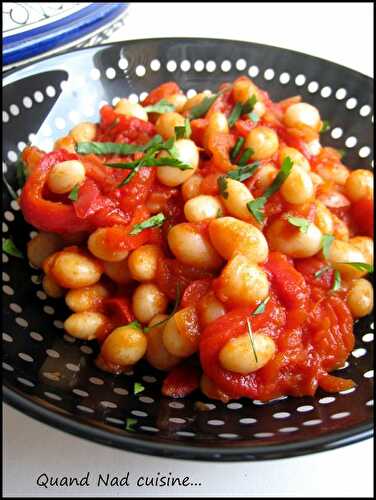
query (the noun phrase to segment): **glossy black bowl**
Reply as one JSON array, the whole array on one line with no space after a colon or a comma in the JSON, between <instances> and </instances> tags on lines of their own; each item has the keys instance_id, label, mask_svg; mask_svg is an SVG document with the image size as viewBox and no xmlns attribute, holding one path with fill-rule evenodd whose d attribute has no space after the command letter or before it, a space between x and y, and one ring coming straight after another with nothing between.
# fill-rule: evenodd
<instances>
[{"instance_id":1,"label":"glossy black bowl","mask_svg":"<svg viewBox=\"0 0 376 500\"><path fill-rule=\"evenodd\" d=\"M93 362L96 346L63 335L62 323L68 312L63 301L47 298L40 286L40 272L23 260L3 254L3 332L3 368L5 401L29 415L76 435L112 446L155 455L204 460L256 460L293 456L337 447L370 437L372 432L372 379L373 321L368 317L356 322L356 348L339 374L354 379L358 385L355 389L332 395L319 391L315 397L283 398L265 404L245 399L227 404L209 401L199 393L178 401L160 396L161 374L145 364L136 365L134 372L117 377L98 371ZM97 120L99 105L125 95L137 100L143 93L168 80L176 80L185 91L216 89L220 83L247 73L276 100L298 94L319 108L323 117L331 122L331 130L322 137L323 144L346 149L346 164L354 168L370 168L373 151L372 117L373 102L372 79L341 66L300 53L262 45L233 41L198 39L156 39L125 42L73 51L46 59L9 74L4 78L3 121L3 167L8 182L16 187L14 160L28 141L48 150L55 139L65 134L76 122ZM23 250L32 230L24 221L16 203L4 190L3 229L5 237L12 236L17 246ZM133 395L134 382L141 382L146 388L141 394ZM209 402L208 411L199 411L195 401Z\"/></svg>"}]
</instances>

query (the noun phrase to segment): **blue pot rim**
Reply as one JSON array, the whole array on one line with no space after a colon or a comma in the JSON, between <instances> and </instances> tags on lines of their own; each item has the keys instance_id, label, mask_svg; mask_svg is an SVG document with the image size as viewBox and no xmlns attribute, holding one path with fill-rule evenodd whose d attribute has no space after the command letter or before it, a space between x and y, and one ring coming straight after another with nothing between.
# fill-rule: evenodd
<instances>
[{"instance_id":1,"label":"blue pot rim","mask_svg":"<svg viewBox=\"0 0 376 500\"><path fill-rule=\"evenodd\" d=\"M61 19L33 29L13 35L3 37L3 65L7 65L12 64L38 56L52 50L60 48L75 41L89 36L125 13L129 5L128 3L93 3L78 11Z\"/></svg>"}]
</instances>

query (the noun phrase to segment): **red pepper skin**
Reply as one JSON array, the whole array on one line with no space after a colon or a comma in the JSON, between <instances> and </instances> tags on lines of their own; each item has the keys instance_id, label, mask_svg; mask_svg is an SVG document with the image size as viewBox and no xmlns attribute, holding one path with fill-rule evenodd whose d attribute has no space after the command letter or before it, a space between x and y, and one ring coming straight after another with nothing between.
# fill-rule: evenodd
<instances>
[{"instance_id":1,"label":"red pepper skin","mask_svg":"<svg viewBox=\"0 0 376 500\"><path fill-rule=\"evenodd\" d=\"M146 98L142 102L142 106L146 106L155 104L161 100L172 95L178 94L182 93L180 87L174 82L165 82L151 91Z\"/></svg>"},{"instance_id":2,"label":"red pepper skin","mask_svg":"<svg viewBox=\"0 0 376 500\"><path fill-rule=\"evenodd\" d=\"M191 307L191 306L195 307L198 306L201 300L209 291L212 281L209 277L205 279L197 280L193 281L186 287L182 296L181 303L181 308Z\"/></svg>"},{"instance_id":3,"label":"red pepper skin","mask_svg":"<svg viewBox=\"0 0 376 500\"><path fill-rule=\"evenodd\" d=\"M266 270L271 274L271 279L273 287L276 291L278 296L288 312L288 327L295 328L304 322L308 314L309 287L307 285L303 275L295 269L295 267L290 263L285 255L279 252L271 252L265 265Z\"/></svg>"},{"instance_id":4,"label":"red pepper skin","mask_svg":"<svg viewBox=\"0 0 376 500\"><path fill-rule=\"evenodd\" d=\"M93 229L93 224L87 220L77 217L73 205L60 202L49 201L43 198L43 189L46 183L48 174L52 166L59 162L78 159L78 156L61 149L47 154L43 157L39 164L33 169L24 186L20 198L20 206L26 221L38 229L43 231L61 233L72 233L84 231L89 231Z\"/></svg>"},{"instance_id":5,"label":"red pepper skin","mask_svg":"<svg viewBox=\"0 0 376 500\"><path fill-rule=\"evenodd\" d=\"M372 237L374 237L374 212L373 199L364 198L352 204L352 211L351 216L357 230L360 234Z\"/></svg>"},{"instance_id":6,"label":"red pepper skin","mask_svg":"<svg viewBox=\"0 0 376 500\"><path fill-rule=\"evenodd\" d=\"M179 365L172 369L164 380L162 387L162 395L175 398L182 398L187 396L199 387L200 377L198 371L191 362L186 362Z\"/></svg>"},{"instance_id":7,"label":"red pepper skin","mask_svg":"<svg viewBox=\"0 0 376 500\"><path fill-rule=\"evenodd\" d=\"M103 307L105 312L110 318L115 327L126 325L136 319L132 311L132 308L128 299L124 297L111 297L113 298L106 299L103 303Z\"/></svg>"}]
</instances>

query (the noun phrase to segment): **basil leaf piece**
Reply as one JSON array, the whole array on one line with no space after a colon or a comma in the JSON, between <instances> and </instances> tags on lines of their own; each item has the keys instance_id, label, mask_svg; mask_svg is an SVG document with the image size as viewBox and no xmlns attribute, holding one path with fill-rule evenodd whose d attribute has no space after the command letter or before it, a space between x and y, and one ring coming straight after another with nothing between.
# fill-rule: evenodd
<instances>
[{"instance_id":1,"label":"basil leaf piece","mask_svg":"<svg viewBox=\"0 0 376 500\"><path fill-rule=\"evenodd\" d=\"M124 155L128 155L133 154L137 152L143 152L154 146L159 145L163 143L163 138L159 135L155 135L149 142L144 145L125 144L121 144L108 142L81 142L76 145L76 149L77 153L82 154L88 154L107 155L111 154Z\"/></svg>"},{"instance_id":2,"label":"basil leaf piece","mask_svg":"<svg viewBox=\"0 0 376 500\"><path fill-rule=\"evenodd\" d=\"M254 340L251 324L248 318L246 320L247 325L247 329L251 344L251 345L256 362L257 364L258 360L257 354L255 349Z\"/></svg>"},{"instance_id":3,"label":"basil leaf piece","mask_svg":"<svg viewBox=\"0 0 376 500\"><path fill-rule=\"evenodd\" d=\"M157 166L170 166L178 168L181 170L193 169L191 166L182 162L176 157L178 153L175 147L175 142L174 138L171 138L165 142L157 143L148 148L144 156L139 160L128 162L105 163L106 166L110 166L116 168L129 169L134 170L116 187L120 188L129 183L136 174L139 169L144 166L150 167ZM155 158L156 153L160 151L167 151L170 156L171 157Z\"/></svg>"},{"instance_id":4,"label":"basil leaf piece","mask_svg":"<svg viewBox=\"0 0 376 500\"><path fill-rule=\"evenodd\" d=\"M6 254L19 258L24 258L24 256L21 251L17 248L12 239L9 238L2 241L2 249Z\"/></svg>"},{"instance_id":5,"label":"basil leaf piece","mask_svg":"<svg viewBox=\"0 0 376 500\"><path fill-rule=\"evenodd\" d=\"M333 284L331 290L333 292L339 291L341 288L341 276L339 271L337 270L335 270L334 275L334 279Z\"/></svg>"},{"instance_id":6,"label":"basil leaf piece","mask_svg":"<svg viewBox=\"0 0 376 500\"><path fill-rule=\"evenodd\" d=\"M324 133L331 129L330 122L327 120L323 120L321 130L320 128L320 133Z\"/></svg>"},{"instance_id":7,"label":"basil leaf piece","mask_svg":"<svg viewBox=\"0 0 376 500\"><path fill-rule=\"evenodd\" d=\"M242 137L239 137L236 142L234 148L231 150L230 155L231 160L234 162L236 159L245 141L246 140Z\"/></svg>"},{"instance_id":8,"label":"basil leaf piece","mask_svg":"<svg viewBox=\"0 0 376 500\"><path fill-rule=\"evenodd\" d=\"M118 189L122 188L123 186L128 184L133 178L136 174L137 173L137 169L135 168L132 172L127 175L117 186Z\"/></svg>"},{"instance_id":9,"label":"basil leaf piece","mask_svg":"<svg viewBox=\"0 0 376 500\"><path fill-rule=\"evenodd\" d=\"M267 197L260 197L247 203L247 207L250 212L259 223L263 222L265 218L264 210L264 206L267 201Z\"/></svg>"},{"instance_id":10,"label":"basil leaf piece","mask_svg":"<svg viewBox=\"0 0 376 500\"><path fill-rule=\"evenodd\" d=\"M264 212L264 206L267 201L280 187L289 175L293 167L293 163L290 157L286 157L283 162L279 171L277 175L272 183L266 190L262 196L251 201L247 205L248 209L250 212L259 223L263 222L265 217Z\"/></svg>"},{"instance_id":11,"label":"basil leaf piece","mask_svg":"<svg viewBox=\"0 0 376 500\"><path fill-rule=\"evenodd\" d=\"M190 112L189 116L190 120L199 118L203 116L207 113L214 102L217 98L219 94L213 94L212 96L208 97L206 96L198 105L193 107L190 111Z\"/></svg>"},{"instance_id":12,"label":"basil leaf piece","mask_svg":"<svg viewBox=\"0 0 376 500\"><path fill-rule=\"evenodd\" d=\"M331 245L335 238L334 237L334 236L328 234L324 234L322 237L321 242L321 246L325 259L328 260L329 258L329 253Z\"/></svg>"},{"instance_id":13,"label":"basil leaf piece","mask_svg":"<svg viewBox=\"0 0 376 500\"><path fill-rule=\"evenodd\" d=\"M147 113L155 113L162 114L173 111L175 110L175 106L171 103L164 99L163 99L155 104L147 106L144 108Z\"/></svg>"},{"instance_id":14,"label":"basil leaf piece","mask_svg":"<svg viewBox=\"0 0 376 500\"><path fill-rule=\"evenodd\" d=\"M254 150L251 148L246 148L239 160L238 163L239 166L245 166L252 155L253 153L254 155Z\"/></svg>"},{"instance_id":15,"label":"basil leaf piece","mask_svg":"<svg viewBox=\"0 0 376 500\"><path fill-rule=\"evenodd\" d=\"M142 329L141 325L139 321L135 320L135 321L130 322L127 326L135 329L142 330Z\"/></svg>"},{"instance_id":16,"label":"basil leaf piece","mask_svg":"<svg viewBox=\"0 0 376 500\"><path fill-rule=\"evenodd\" d=\"M218 188L220 193L224 199L227 199L229 195L228 194L227 189L227 185L226 176L222 176L217 179Z\"/></svg>"},{"instance_id":17,"label":"basil leaf piece","mask_svg":"<svg viewBox=\"0 0 376 500\"><path fill-rule=\"evenodd\" d=\"M141 159L137 161L131 162L125 162L105 163L105 165L110 167L122 169L129 169L133 170L137 168L138 169L141 167L168 166L177 168L183 171L192 169L191 166L180 161L179 159L170 157L163 157L161 158L151 158Z\"/></svg>"},{"instance_id":18,"label":"basil leaf piece","mask_svg":"<svg viewBox=\"0 0 376 500\"><path fill-rule=\"evenodd\" d=\"M165 215L163 213L159 213L142 222L133 226L133 227L129 233L131 235L137 235L143 231L145 229L156 227L160 227L164 222L166 219Z\"/></svg>"},{"instance_id":19,"label":"basil leaf piece","mask_svg":"<svg viewBox=\"0 0 376 500\"><path fill-rule=\"evenodd\" d=\"M247 114L253 111L254 107L257 102L257 99L255 94L254 94L243 104L242 109L242 114Z\"/></svg>"},{"instance_id":20,"label":"basil leaf piece","mask_svg":"<svg viewBox=\"0 0 376 500\"><path fill-rule=\"evenodd\" d=\"M293 166L293 162L290 157L286 157L284 160L278 173L271 185L267 188L262 197L269 198L273 194L278 191L282 184L287 178L291 172Z\"/></svg>"},{"instance_id":21,"label":"basil leaf piece","mask_svg":"<svg viewBox=\"0 0 376 500\"><path fill-rule=\"evenodd\" d=\"M267 296L264 300L260 302L260 303L255 309L252 313L251 315L254 316L264 313L265 311L266 306L270 299L270 296Z\"/></svg>"},{"instance_id":22,"label":"basil leaf piece","mask_svg":"<svg viewBox=\"0 0 376 500\"><path fill-rule=\"evenodd\" d=\"M145 388L141 383L137 382L135 382L134 385L134 393L135 395L139 393L144 391L145 389Z\"/></svg>"},{"instance_id":23,"label":"basil leaf piece","mask_svg":"<svg viewBox=\"0 0 376 500\"><path fill-rule=\"evenodd\" d=\"M68 196L69 199L73 201L77 201L78 198L79 186L80 188L79 184L76 184L71 191Z\"/></svg>"},{"instance_id":24,"label":"basil leaf piece","mask_svg":"<svg viewBox=\"0 0 376 500\"><path fill-rule=\"evenodd\" d=\"M242 182L246 180L251 177L260 165L259 161L254 163L244 166L228 172L227 177L229 177L240 182Z\"/></svg>"},{"instance_id":25,"label":"basil leaf piece","mask_svg":"<svg viewBox=\"0 0 376 500\"><path fill-rule=\"evenodd\" d=\"M227 118L229 128L233 127L233 126L240 117L242 113L242 109L243 107L240 103L236 103L229 116L228 119Z\"/></svg>"},{"instance_id":26,"label":"basil leaf piece","mask_svg":"<svg viewBox=\"0 0 376 500\"><path fill-rule=\"evenodd\" d=\"M19 159L16 163L16 176L19 188L22 189L26 181L27 177L27 169L25 165L21 159Z\"/></svg>"},{"instance_id":27,"label":"basil leaf piece","mask_svg":"<svg viewBox=\"0 0 376 500\"><path fill-rule=\"evenodd\" d=\"M126 430L129 431L135 432L135 429L133 427L137 422L137 420L133 418L127 418L126 421Z\"/></svg>"},{"instance_id":28,"label":"basil leaf piece","mask_svg":"<svg viewBox=\"0 0 376 500\"><path fill-rule=\"evenodd\" d=\"M191 128L189 119L185 119L185 121L184 126L179 126L175 127L175 134L176 140L180 139L189 138L191 135Z\"/></svg>"},{"instance_id":29,"label":"basil leaf piece","mask_svg":"<svg viewBox=\"0 0 376 500\"><path fill-rule=\"evenodd\" d=\"M299 228L300 232L304 233L308 233L307 232L311 223L308 219L303 218L290 215L287 215L286 219L290 224L295 226Z\"/></svg>"},{"instance_id":30,"label":"basil leaf piece","mask_svg":"<svg viewBox=\"0 0 376 500\"><path fill-rule=\"evenodd\" d=\"M369 263L355 262L341 262L341 264L344 264L349 265L361 271L366 271L369 273L373 273L373 265L367 264Z\"/></svg>"}]
</instances>

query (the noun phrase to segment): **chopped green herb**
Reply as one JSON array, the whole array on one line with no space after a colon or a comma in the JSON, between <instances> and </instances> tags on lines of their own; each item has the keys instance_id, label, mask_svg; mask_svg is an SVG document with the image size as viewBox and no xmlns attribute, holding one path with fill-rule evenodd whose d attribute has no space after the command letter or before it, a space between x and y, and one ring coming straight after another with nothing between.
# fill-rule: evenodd
<instances>
[{"instance_id":1,"label":"chopped green herb","mask_svg":"<svg viewBox=\"0 0 376 500\"><path fill-rule=\"evenodd\" d=\"M231 150L230 157L233 162L235 162L236 159L245 141L246 140L242 137L239 137L237 140L235 145L233 149Z\"/></svg>"},{"instance_id":2,"label":"chopped green herb","mask_svg":"<svg viewBox=\"0 0 376 500\"><path fill-rule=\"evenodd\" d=\"M133 226L133 227L129 233L131 235L137 235L143 231L145 229L156 227L160 227L164 222L166 218L164 214L163 213L159 213L142 222Z\"/></svg>"},{"instance_id":3,"label":"chopped green herb","mask_svg":"<svg viewBox=\"0 0 376 500\"><path fill-rule=\"evenodd\" d=\"M27 169L25 165L21 159L19 159L16 164L16 176L19 188L22 189L26 181L27 177Z\"/></svg>"},{"instance_id":4,"label":"chopped green herb","mask_svg":"<svg viewBox=\"0 0 376 500\"><path fill-rule=\"evenodd\" d=\"M259 223L263 222L265 217L264 210L264 206L267 201L280 187L289 175L292 169L293 163L290 157L286 157L284 160L280 169L272 184L268 187L262 196L251 201L247 205L248 209Z\"/></svg>"},{"instance_id":5,"label":"chopped green herb","mask_svg":"<svg viewBox=\"0 0 376 500\"><path fill-rule=\"evenodd\" d=\"M264 300L259 303L259 304L251 314L253 316L255 316L264 313L265 311L266 306L270 299L270 296L267 296Z\"/></svg>"},{"instance_id":6,"label":"chopped green herb","mask_svg":"<svg viewBox=\"0 0 376 500\"><path fill-rule=\"evenodd\" d=\"M145 388L141 383L137 382L135 382L134 385L134 390L133 392L135 395L144 391L145 389Z\"/></svg>"},{"instance_id":7,"label":"chopped green herb","mask_svg":"<svg viewBox=\"0 0 376 500\"><path fill-rule=\"evenodd\" d=\"M334 279L331 291L335 292L340 290L341 288L341 276L339 271L337 270L335 270L334 275Z\"/></svg>"},{"instance_id":8,"label":"chopped green herb","mask_svg":"<svg viewBox=\"0 0 376 500\"><path fill-rule=\"evenodd\" d=\"M220 176L219 178L218 176L217 182L219 190L220 193L223 198L226 199L228 198L227 185L227 183L226 176Z\"/></svg>"},{"instance_id":9,"label":"chopped green herb","mask_svg":"<svg viewBox=\"0 0 376 500\"><path fill-rule=\"evenodd\" d=\"M240 182L242 182L246 180L251 177L260 165L259 161L254 163L244 166L228 172L227 177L229 177Z\"/></svg>"},{"instance_id":10,"label":"chopped green herb","mask_svg":"<svg viewBox=\"0 0 376 500\"><path fill-rule=\"evenodd\" d=\"M254 94L252 97L247 100L244 104L236 103L228 119L228 124L230 128L231 128L242 115L247 114L254 121L259 121L259 116L255 113L254 115L252 114L254 107L257 102L257 98Z\"/></svg>"},{"instance_id":11,"label":"chopped green herb","mask_svg":"<svg viewBox=\"0 0 376 500\"><path fill-rule=\"evenodd\" d=\"M260 119L260 117L256 112L252 111L252 112L248 114L248 116L253 122L257 123Z\"/></svg>"},{"instance_id":12,"label":"chopped green herb","mask_svg":"<svg viewBox=\"0 0 376 500\"><path fill-rule=\"evenodd\" d=\"M255 104L257 103L257 99L255 94L253 94L252 97L247 100L243 105L242 110L242 114L247 114L253 111Z\"/></svg>"},{"instance_id":13,"label":"chopped green herb","mask_svg":"<svg viewBox=\"0 0 376 500\"><path fill-rule=\"evenodd\" d=\"M132 427L137 423L137 420L132 418L127 418L126 421L126 430L134 432L136 430Z\"/></svg>"},{"instance_id":14,"label":"chopped green herb","mask_svg":"<svg viewBox=\"0 0 376 500\"><path fill-rule=\"evenodd\" d=\"M337 149L337 151L340 155L341 159L343 159L346 154L346 150L344 149Z\"/></svg>"},{"instance_id":15,"label":"chopped green herb","mask_svg":"<svg viewBox=\"0 0 376 500\"><path fill-rule=\"evenodd\" d=\"M87 154L108 155L112 154L121 155L128 155L133 154L137 152L142 152L146 151L150 148L163 143L163 138L159 135L155 135L146 145L122 144L107 142L81 142L76 145L76 151L80 154Z\"/></svg>"},{"instance_id":16,"label":"chopped green herb","mask_svg":"<svg viewBox=\"0 0 376 500\"><path fill-rule=\"evenodd\" d=\"M139 160L128 162L109 162L104 164L108 167L132 170L117 187L120 188L129 183L141 167L169 166L185 170L192 169L191 165L185 164L175 157L177 154L174 144L175 142L174 138L171 138L165 142L158 142L148 148L143 157ZM167 151L170 157L156 158L155 155L160 151Z\"/></svg>"},{"instance_id":17,"label":"chopped green herb","mask_svg":"<svg viewBox=\"0 0 376 500\"><path fill-rule=\"evenodd\" d=\"M213 94L213 95L209 97L205 97L199 104L191 109L189 117L191 120L199 118L203 116L207 113L214 102L217 98L219 94Z\"/></svg>"},{"instance_id":18,"label":"chopped green herb","mask_svg":"<svg viewBox=\"0 0 376 500\"><path fill-rule=\"evenodd\" d=\"M332 269L332 267L330 266L324 266L319 270L314 273L314 277L318 278L322 275L328 271Z\"/></svg>"},{"instance_id":19,"label":"chopped green herb","mask_svg":"<svg viewBox=\"0 0 376 500\"><path fill-rule=\"evenodd\" d=\"M17 248L12 240L13 239L7 239L3 240L2 245L2 250L6 253L12 256L19 258L23 258L24 256L21 251Z\"/></svg>"},{"instance_id":20,"label":"chopped green herb","mask_svg":"<svg viewBox=\"0 0 376 500\"><path fill-rule=\"evenodd\" d=\"M248 334L250 339L251 345L256 362L257 364L258 360L257 354L255 349L254 340L251 324L249 320L249 318L246 318Z\"/></svg>"},{"instance_id":21,"label":"chopped green herb","mask_svg":"<svg viewBox=\"0 0 376 500\"><path fill-rule=\"evenodd\" d=\"M325 234L322 237L321 242L321 246L325 259L328 260L329 258L329 253L331 245L334 240L334 236L333 235Z\"/></svg>"},{"instance_id":22,"label":"chopped green herb","mask_svg":"<svg viewBox=\"0 0 376 500\"><path fill-rule=\"evenodd\" d=\"M242 166L246 165L251 156L254 154L254 150L251 148L246 148L243 153L238 162L239 167L240 166Z\"/></svg>"},{"instance_id":23,"label":"chopped green herb","mask_svg":"<svg viewBox=\"0 0 376 500\"><path fill-rule=\"evenodd\" d=\"M177 168L183 171L192 169L193 167L180 161L179 159L170 157L164 157L158 158L151 157L144 159L144 161L141 160L127 163L105 163L105 165L115 168L126 169L135 169L142 166L145 167L164 166L168 166Z\"/></svg>"},{"instance_id":24,"label":"chopped green herb","mask_svg":"<svg viewBox=\"0 0 376 500\"><path fill-rule=\"evenodd\" d=\"M163 98L162 100L156 103L157 104L150 105L144 108L147 113L156 113L161 114L169 112L174 111L175 107L175 106Z\"/></svg>"},{"instance_id":25,"label":"chopped green herb","mask_svg":"<svg viewBox=\"0 0 376 500\"><path fill-rule=\"evenodd\" d=\"M125 169L129 169L133 170L137 168L138 170L141 166L145 167L164 166L168 166L175 167L182 171L192 169L192 166L186 164L175 158L169 157L156 158L152 157L149 157L145 159L143 158L137 161L129 162L125 162L105 163L105 165L114 168Z\"/></svg>"},{"instance_id":26,"label":"chopped green herb","mask_svg":"<svg viewBox=\"0 0 376 500\"><path fill-rule=\"evenodd\" d=\"M287 215L286 219L290 224L295 226L299 228L300 232L304 233L308 233L307 232L311 223L308 219L303 218L290 215Z\"/></svg>"},{"instance_id":27,"label":"chopped green herb","mask_svg":"<svg viewBox=\"0 0 376 500\"><path fill-rule=\"evenodd\" d=\"M175 302L173 308L173 309L167 318L161 321L156 323L151 326L147 327L144 328L144 333L148 333L149 332L151 328L158 327L164 324L174 315L178 308L180 303L181 293L180 284L181 283L177 282L176 289L176 295Z\"/></svg>"},{"instance_id":28,"label":"chopped green herb","mask_svg":"<svg viewBox=\"0 0 376 500\"><path fill-rule=\"evenodd\" d=\"M185 138L189 138L191 135L191 128L189 119L185 119L185 121L184 126L179 126L175 127L175 134L176 140Z\"/></svg>"},{"instance_id":29,"label":"chopped green herb","mask_svg":"<svg viewBox=\"0 0 376 500\"><path fill-rule=\"evenodd\" d=\"M264 212L264 206L268 198L264 197L260 197L247 203L247 207L250 212L259 223L263 222L265 217Z\"/></svg>"},{"instance_id":30,"label":"chopped green herb","mask_svg":"<svg viewBox=\"0 0 376 500\"><path fill-rule=\"evenodd\" d=\"M341 264L344 264L349 265L361 271L367 271L367 273L373 273L373 265L371 265L366 263L358 262L341 262Z\"/></svg>"},{"instance_id":31,"label":"chopped green herb","mask_svg":"<svg viewBox=\"0 0 376 500\"><path fill-rule=\"evenodd\" d=\"M219 210L218 208L216 218L219 218L223 216L223 212L220 208Z\"/></svg>"},{"instance_id":32,"label":"chopped green herb","mask_svg":"<svg viewBox=\"0 0 376 500\"><path fill-rule=\"evenodd\" d=\"M142 330L142 329L141 325L139 321L135 320L135 321L130 322L127 326L135 329Z\"/></svg>"},{"instance_id":33,"label":"chopped green herb","mask_svg":"<svg viewBox=\"0 0 376 500\"><path fill-rule=\"evenodd\" d=\"M331 129L330 122L327 120L323 120L321 130L320 128L320 133L324 133Z\"/></svg>"},{"instance_id":34,"label":"chopped green herb","mask_svg":"<svg viewBox=\"0 0 376 500\"><path fill-rule=\"evenodd\" d=\"M231 128L241 116L243 107L240 103L236 103L229 116L227 122L228 120L228 126Z\"/></svg>"},{"instance_id":35,"label":"chopped green herb","mask_svg":"<svg viewBox=\"0 0 376 500\"><path fill-rule=\"evenodd\" d=\"M271 185L267 188L263 196L269 198L273 194L278 191L283 183L287 178L291 172L293 166L293 162L290 157L286 157L284 160L278 173Z\"/></svg>"},{"instance_id":36,"label":"chopped green herb","mask_svg":"<svg viewBox=\"0 0 376 500\"><path fill-rule=\"evenodd\" d=\"M78 198L79 186L80 188L79 184L76 184L73 188L68 196L69 199L73 201L77 201Z\"/></svg>"}]
</instances>

